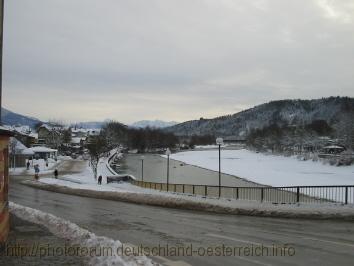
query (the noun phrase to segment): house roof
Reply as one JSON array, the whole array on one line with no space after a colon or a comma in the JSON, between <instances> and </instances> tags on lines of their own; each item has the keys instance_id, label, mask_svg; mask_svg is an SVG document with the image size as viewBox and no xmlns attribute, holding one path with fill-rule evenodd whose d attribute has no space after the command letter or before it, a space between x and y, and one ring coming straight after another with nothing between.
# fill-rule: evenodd
<instances>
[{"instance_id":1,"label":"house roof","mask_svg":"<svg viewBox=\"0 0 354 266\"><path fill-rule=\"evenodd\" d=\"M71 140L71 143L74 144L80 144L81 140L84 140L84 138L77 137L73 137Z\"/></svg>"},{"instance_id":2,"label":"house roof","mask_svg":"<svg viewBox=\"0 0 354 266\"><path fill-rule=\"evenodd\" d=\"M27 148L24 144L15 138L13 137L10 138L10 143L15 143L14 151L16 155L33 155L34 153L31 149Z\"/></svg>"},{"instance_id":3,"label":"house roof","mask_svg":"<svg viewBox=\"0 0 354 266\"><path fill-rule=\"evenodd\" d=\"M36 146L38 147L34 147L30 148L33 152L38 153L44 153L57 152L57 150L55 149L53 149L41 146Z\"/></svg>"},{"instance_id":4,"label":"house roof","mask_svg":"<svg viewBox=\"0 0 354 266\"><path fill-rule=\"evenodd\" d=\"M330 146L325 146L324 149L344 149L344 147L335 145L328 145Z\"/></svg>"},{"instance_id":5,"label":"house roof","mask_svg":"<svg viewBox=\"0 0 354 266\"><path fill-rule=\"evenodd\" d=\"M5 127L4 126L0 126L0 135L7 136L13 136L14 134L12 131Z\"/></svg>"}]
</instances>

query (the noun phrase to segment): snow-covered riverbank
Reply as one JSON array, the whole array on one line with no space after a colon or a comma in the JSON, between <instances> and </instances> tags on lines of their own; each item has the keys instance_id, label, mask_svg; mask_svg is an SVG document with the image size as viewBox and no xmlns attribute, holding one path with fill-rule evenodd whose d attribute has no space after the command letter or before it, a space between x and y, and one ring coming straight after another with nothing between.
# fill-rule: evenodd
<instances>
[{"instance_id":1,"label":"snow-covered riverbank","mask_svg":"<svg viewBox=\"0 0 354 266\"><path fill-rule=\"evenodd\" d=\"M339 167L326 165L321 162L305 161L301 161L294 157L288 157L272 155L267 155L260 153L256 153L244 149L240 150L222 150L221 157L221 168L223 173L234 175L261 184L275 186L327 185L354 185L354 165L350 166L343 166ZM216 171L218 171L218 150L207 150L205 151L189 151L172 154L170 158L176 160L189 164Z\"/></svg>"}]
</instances>

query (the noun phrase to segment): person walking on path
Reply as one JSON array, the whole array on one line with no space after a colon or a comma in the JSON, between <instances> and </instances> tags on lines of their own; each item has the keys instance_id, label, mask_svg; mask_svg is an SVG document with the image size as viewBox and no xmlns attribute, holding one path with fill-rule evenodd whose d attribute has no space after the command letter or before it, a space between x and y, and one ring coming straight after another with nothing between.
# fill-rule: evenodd
<instances>
[{"instance_id":1,"label":"person walking on path","mask_svg":"<svg viewBox=\"0 0 354 266\"><path fill-rule=\"evenodd\" d=\"M54 175L55 179L58 179L58 171L56 168L54 171Z\"/></svg>"},{"instance_id":2,"label":"person walking on path","mask_svg":"<svg viewBox=\"0 0 354 266\"><path fill-rule=\"evenodd\" d=\"M30 166L30 163L28 159L26 166L27 166L27 170L29 170Z\"/></svg>"},{"instance_id":3,"label":"person walking on path","mask_svg":"<svg viewBox=\"0 0 354 266\"><path fill-rule=\"evenodd\" d=\"M35 173L35 180L38 180L39 178L39 173L40 171L39 166L37 163L34 167Z\"/></svg>"},{"instance_id":4,"label":"person walking on path","mask_svg":"<svg viewBox=\"0 0 354 266\"><path fill-rule=\"evenodd\" d=\"M102 183L102 178L101 174L98 178L98 184L101 185Z\"/></svg>"}]
</instances>

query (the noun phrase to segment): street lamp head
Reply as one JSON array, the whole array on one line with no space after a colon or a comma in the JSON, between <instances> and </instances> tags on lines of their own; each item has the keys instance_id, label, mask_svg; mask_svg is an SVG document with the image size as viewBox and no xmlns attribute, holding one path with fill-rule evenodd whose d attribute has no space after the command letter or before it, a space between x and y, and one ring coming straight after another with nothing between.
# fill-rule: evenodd
<instances>
[{"instance_id":1,"label":"street lamp head","mask_svg":"<svg viewBox=\"0 0 354 266\"><path fill-rule=\"evenodd\" d=\"M143 154L141 157L141 160L144 160L145 156Z\"/></svg>"},{"instance_id":2,"label":"street lamp head","mask_svg":"<svg viewBox=\"0 0 354 266\"><path fill-rule=\"evenodd\" d=\"M216 144L219 145L223 145L223 139L219 137L219 138L216 139Z\"/></svg>"},{"instance_id":3,"label":"street lamp head","mask_svg":"<svg viewBox=\"0 0 354 266\"><path fill-rule=\"evenodd\" d=\"M167 148L166 153L167 156L170 156L171 154L171 152L169 148Z\"/></svg>"}]
</instances>

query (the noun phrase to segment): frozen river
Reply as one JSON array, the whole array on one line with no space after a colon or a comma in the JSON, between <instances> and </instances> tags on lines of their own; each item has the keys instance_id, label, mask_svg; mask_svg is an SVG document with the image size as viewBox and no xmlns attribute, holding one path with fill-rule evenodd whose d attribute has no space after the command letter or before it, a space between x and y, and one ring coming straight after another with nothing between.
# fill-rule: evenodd
<instances>
[{"instance_id":1,"label":"frozen river","mask_svg":"<svg viewBox=\"0 0 354 266\"><path fill-rule=\"evenodd\" d=\"M218 185L218 172L196 166L190 165L174 160L170 160L170 183L180 184L211 185ZM159 155L149 154L144 154L144 181L165 183L167 176L167 160ZM124 173L133 175L140 181L142 177L142 166L141 155L131 154L127 154L121 162L122 166L120 173ZM236 176L226 174L222 174L221 179L222 186L255 186L256 184L239 178Z\"/></svg>"}]
</instances>

